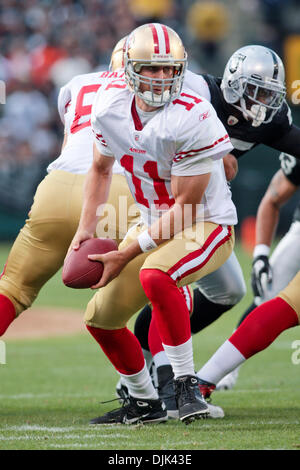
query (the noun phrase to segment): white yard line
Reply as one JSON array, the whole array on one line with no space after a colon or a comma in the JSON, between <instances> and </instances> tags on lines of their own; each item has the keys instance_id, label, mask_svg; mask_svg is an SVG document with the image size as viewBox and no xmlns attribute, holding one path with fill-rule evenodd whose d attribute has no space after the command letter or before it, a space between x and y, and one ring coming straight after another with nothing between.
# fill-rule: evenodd
<instances>
[{"instance_id":1,"label":"white yard line","mask_svg":"<svg viewBox=\"0 0 300 470\"><path fill-rule=\"evenodd\" d=\"M34 431L52 433L69 433L73 431L77 431L84 430L89 433L85 434L88 436L96 432L98 437L122 438L129 439L129 436L124 435L120 433L116 433L102 434L104 430L102 426L98 428L94 426L93 427L85 426L56 427L51 427L35 425L22 425L18 426L9 426L1 427L0 432L30 432ZM124 427L124 432L128 432L129 427L126 427L126 431ZM112 427L108 427L107 431L111 431ZM98 429L102 431L102 433L98 432ZM88 432L90 429L91 433ZM118 427L119 431L121 429Z\"/></svg>"}]
</instances>

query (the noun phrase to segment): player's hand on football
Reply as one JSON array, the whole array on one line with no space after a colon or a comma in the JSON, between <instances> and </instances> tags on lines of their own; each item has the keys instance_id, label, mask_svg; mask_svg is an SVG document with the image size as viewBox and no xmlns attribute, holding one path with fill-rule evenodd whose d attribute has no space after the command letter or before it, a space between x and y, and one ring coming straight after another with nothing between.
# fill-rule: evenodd
<instances>
[{"instance_id":1,"label":"player's hand on football","mask_svg":"<svg viewBox=\"0 0 300 470\"><path fill-rule=\"evenodd\" d=\"M117 277L122 270L124 268L128 261L124 255L121 251L112 251L105 254L99 255L101 254L89 255L88 257L90 260L102 262L104 266L103 274L100 281L95 285L90 287L93 289L97 289L105 286L116 277Z\"/></svg>"},{"instance_id":2,"label":"player's hand on football","mask_svg":"<svg viewBox=\"0 0 300 470\"><path fill-rule=\"evenodd\" d=\"M81 243L86 240L94 237L94 234L89 232L86 230L80 230L79 228L75 234L73 239L68 250L67 255L73 250L77 251L79 248Z\"/></svg>"},{"instance_id":3,"label":"player's hand on football","mask_svg":"<svg viewBox=\"0 0 300 470\"><path fill-rule=\"evenodd\" d=\"M253 258L251 277L251 283L253 292L255 297L264 297L264 292L266 285L272 283L272 269L270 265L268 256L261 255Z\"/></svg>"}]
</instances>

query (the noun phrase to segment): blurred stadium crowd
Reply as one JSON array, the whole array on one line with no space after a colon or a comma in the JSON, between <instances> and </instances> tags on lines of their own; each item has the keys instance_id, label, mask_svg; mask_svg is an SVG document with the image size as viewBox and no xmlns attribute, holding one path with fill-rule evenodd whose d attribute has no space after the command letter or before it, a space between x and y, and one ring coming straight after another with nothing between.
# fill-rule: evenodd
<instances>
[{"instance_id":1,"label":"blurred stadium crowd","mask_svg":"<svg viewBox=\"0 0 300 470\"><path fill-rule=\"evenodd\" d=\"M188 52L190 68L195 71L206 71L218 75L222 74L225 63L234 50L246 44L255 43L271 47L282 56L283 41L288 34L299 33L300 15L300 0L220 0L216 1L174 0L25 0L2 0L0 4L0 79L6 84L6 103L0 105L0 195L3 206L8 210L22 210L29 207L37 184L44 174L48 163L59 155L63 131L56 108L56 102L59 88L75 75L107 68L112 50L116 42L137 26L150 21L162 22L174 28L182 37Z\"/></svg>"}]
</instances>

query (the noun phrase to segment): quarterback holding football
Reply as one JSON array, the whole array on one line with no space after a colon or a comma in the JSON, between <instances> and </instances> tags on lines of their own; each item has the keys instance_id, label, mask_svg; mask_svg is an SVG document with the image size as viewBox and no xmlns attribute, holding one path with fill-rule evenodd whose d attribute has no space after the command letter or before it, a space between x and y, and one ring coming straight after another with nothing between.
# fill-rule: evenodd
<instances>
[{"instance_id":1,"label":"quarterback holding football","mask_svg":"<svg viewBox=\"0 0 300 470\"><path fill-rule=\"evenodd\" d=\"M174 372L179 419L187 422L209 414L208 407L200 393L194 369L189 312L180 288L218 269L232 253L234 242L233 226L237 221L235 208L225 176L222 158L233 149L227 133L210 102L183 84L187 62L187 55L180 38L171 28L160 24L146 24L133 31L126 41L124 56L125 80L121 78L114 79L99 89L93 105L91 122L95 136L94 159L86 181L82 213L78 229L71 246L76 250L85 239L92 238L95 228L97 207L105 203L109 191L112 168L116 160L124 169L128 183L142 217L142 221L130 230L117 251L92 257L104 264L103 276L95 288L101 287L89 303L84 317L87 327L125 382L129 392L129 404L92 420L92 424L151 422L165 421L167 416L149 375L139 342L126 326L128 319L149 301L153 307L153 317Z\"/></svg>"}]
</instances>

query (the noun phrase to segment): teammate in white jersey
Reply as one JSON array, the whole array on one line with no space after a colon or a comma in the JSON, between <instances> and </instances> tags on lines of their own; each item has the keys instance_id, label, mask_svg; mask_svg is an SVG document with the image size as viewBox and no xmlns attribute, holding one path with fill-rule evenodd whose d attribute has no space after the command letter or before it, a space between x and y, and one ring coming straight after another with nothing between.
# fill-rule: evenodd
<instances>
[{"instance_id":1,"label":"teammate in white jersey","mask_svg":"<svg viewBox=\"0 0 300 470\"><path fill-rule=\"evenodd\" d=\"M65 135L63 147L59 158L49 165L47 175L37 189L28 219L19 234L13 245L3 272L0 278L0 337L4 334L7 328L20 313L31 306L41 288L59 269L62 265L68 248L78 225L81 210L83 186L86 174L92 162L93 150L93 135L90 123L92 102L97 90L104 85L108 77L122 77L123 72L108 71L100 73L93 73L77 76L61 89L58 100L58 110L65 127ZM115 164L111 192L108 202L115 208L116 220L111 224L109 236L116 237L119 242L128 231L128 225L119 221L119 196L124 196L128 202L128 207L135 203L129 191L122 169ZM122 64L122 51L117 46L113 54L116 68ZM132 222L134 211L132 216L128 215L128 224Z\"/></svg>"},{"instance_id":2,"label":"teammate in white jersey","mask_svg":"<svg viewBox=\"0 0 300 470\"><path fill-rule=\"evenodd\" d=\"M87 327L124 380L129 390L129 404L92 420L92 424L159 422L167 419L167 415L152 384L139 342L126 326L128 319L147 302L152 301L153 317L174 371L176 396L180 420L188 422L208 414L208 408L199 391L194 369L190 325L188 309L179 288L214 271L231 255L234 242L233 226L236 222L236 213L220 159L232 149L227 133L209 102L182 86L186 64L186 52L178 35L169 27L159 24L146 24L133 31L126 42L124 57L126 82L120 79L113 80L98 91L92 110L92 126L95 134L94 159L88 175L80 223L70 248L77 250L82 241L92 237L95 229L97 208L105 202L109 188L112 169L115 159L123 166L130 188L144 220L129 231L118 251L90 257L104 263L103 277L94 288L102 287L89 303L85 315Z\"/></svg>"}]
</instances>

